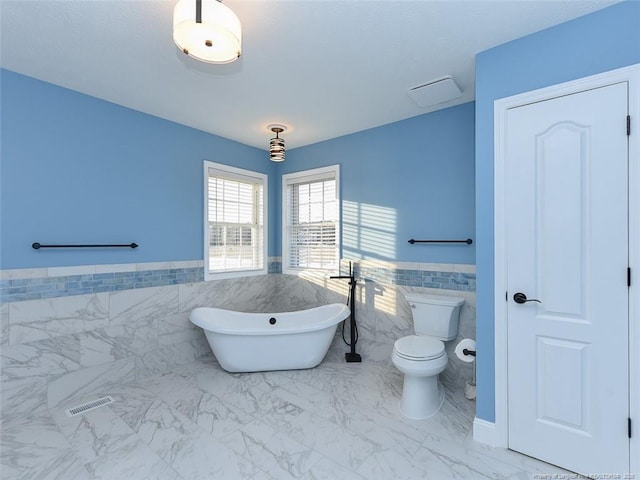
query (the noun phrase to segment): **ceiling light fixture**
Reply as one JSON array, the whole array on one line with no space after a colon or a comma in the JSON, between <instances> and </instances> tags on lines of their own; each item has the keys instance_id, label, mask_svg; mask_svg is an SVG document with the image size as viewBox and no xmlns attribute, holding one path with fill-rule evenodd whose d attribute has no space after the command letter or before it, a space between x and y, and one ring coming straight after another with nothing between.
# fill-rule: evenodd
<instances>
[{"instance_id":1,"label":"ceiling light fixture","mask_svg":"<svg viewBox=\"0 0 640 480\"><path fill-rule=\"evenodd\" d=\"M232 10L217 0L179 0L174 7L173 18L173 39L179 49L189 56L206 63L223 64L232 62L239 58L241 53L241 25L239 20Z\"/></svg>"},{"instance_id":2,"label":"ceiling light fixture","mask_svg":"<svg viewBox=\"0 0 640 480\"><path fill-rule=\"evenodd\" d=\"M268 125L269 130L275 133L277 135L275 137L270 139L270 146L269 148L270 160L276 162L281 162L285 160L285 140L278 135L286 131L286 126L278 124Z\"/></svg>"}]
</instances>

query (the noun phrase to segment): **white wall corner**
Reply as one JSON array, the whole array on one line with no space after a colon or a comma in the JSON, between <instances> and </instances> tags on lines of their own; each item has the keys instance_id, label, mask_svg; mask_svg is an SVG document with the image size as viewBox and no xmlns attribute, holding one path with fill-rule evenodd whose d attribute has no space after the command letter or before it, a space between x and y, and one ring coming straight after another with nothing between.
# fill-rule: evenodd
<instances>
[{"instance_id":1,"label":"white wall corner","mask_svg":"<svg viewBox=\"0 0 640 480\"><path fill-rule=\"evenodd\" d=\"M495 423L487 421L477 417L475 417L473 424L473 437L474 441L492 446L497 446L496 437L496 430Z\"/></svg>"}]
</instances>

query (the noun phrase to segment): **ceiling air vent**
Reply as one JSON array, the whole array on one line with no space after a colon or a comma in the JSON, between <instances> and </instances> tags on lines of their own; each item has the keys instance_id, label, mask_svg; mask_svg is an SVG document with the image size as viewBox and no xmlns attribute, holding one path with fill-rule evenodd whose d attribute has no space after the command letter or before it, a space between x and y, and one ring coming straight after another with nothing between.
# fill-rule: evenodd
<instances>
[{"instance_id":1,"label":"ceiling air vent","mask_svg":"<svg viewBox=\"0 0 640 480\"><path fill-rule=\"evenodd\" d=\"M420 85L413 87L408 91L408 95L421 107L427 107L446 102L462 96L462 92L453 79L452 76L448 75Z\"/></svg>"}]
</instances>

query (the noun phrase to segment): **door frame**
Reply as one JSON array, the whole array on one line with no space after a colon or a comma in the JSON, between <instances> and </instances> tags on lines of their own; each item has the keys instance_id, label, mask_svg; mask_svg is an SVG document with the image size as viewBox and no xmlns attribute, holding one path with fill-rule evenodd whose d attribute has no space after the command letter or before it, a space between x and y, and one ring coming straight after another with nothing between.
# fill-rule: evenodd
<instances>
[{"instance_id":1,"label":"door frame","mask_svg":"<svg viewBox=\"0 0 640 480\"><path fill-rule=\"evenodd\" d=\"M630 472L640 473L640 395L640 207L640 118L640 63L630 66L494 101L494 249L495 367L495 420L492 444L508 449L508 389L507 374L508 370L507 351L508 346L507 305L504 292L507 291L506 226L505 210L506 180L505 176L507 113L509 109L624 81L629 82L629 114L631 118L631 134L629 138L629 265L632 271L632 280L629 292L629 405L633 428L630 446ZM621 129L625 125L621 119Z\"/></svg>"}]
</instances>

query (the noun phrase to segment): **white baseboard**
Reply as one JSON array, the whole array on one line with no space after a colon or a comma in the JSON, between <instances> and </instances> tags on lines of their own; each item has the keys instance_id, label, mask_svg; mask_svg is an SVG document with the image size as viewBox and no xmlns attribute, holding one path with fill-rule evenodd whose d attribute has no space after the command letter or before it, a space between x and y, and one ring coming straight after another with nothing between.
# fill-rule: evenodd
<instances>
[{"instance_id":1,"label":"white baseboard","mask_svg":"<svg viewBox=\"0 0 640 480\"><path fill-rule=\"evenodd\" d=\"M484 420L477 417L473 421L473 439L478 442L493 446L497 445L496 438L496 432L495 423Z\"/></svg>"}]
</instances>

